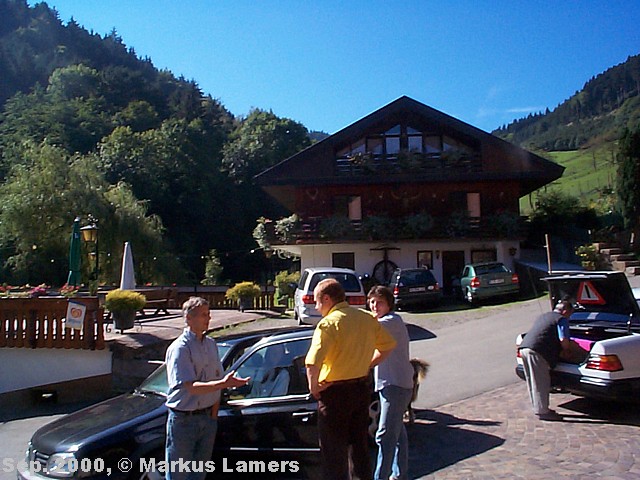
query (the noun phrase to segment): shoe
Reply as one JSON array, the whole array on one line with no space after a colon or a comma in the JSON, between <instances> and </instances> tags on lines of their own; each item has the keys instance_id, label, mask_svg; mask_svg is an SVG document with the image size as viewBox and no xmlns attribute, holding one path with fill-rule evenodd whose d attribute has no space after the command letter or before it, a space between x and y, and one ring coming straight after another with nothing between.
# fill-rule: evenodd
<instances>
[{"instance_id":1,"label":"shoe","mask_svg":"<svg viewBox=\"0 0 640 480\"><path fill-rule=\"evenodd\" d=\"M546 413L537 415L540 420L545 421L562 421L563 419L562 415L558 414L555 410L550 410Z\"/></svg>"}]
</instances>

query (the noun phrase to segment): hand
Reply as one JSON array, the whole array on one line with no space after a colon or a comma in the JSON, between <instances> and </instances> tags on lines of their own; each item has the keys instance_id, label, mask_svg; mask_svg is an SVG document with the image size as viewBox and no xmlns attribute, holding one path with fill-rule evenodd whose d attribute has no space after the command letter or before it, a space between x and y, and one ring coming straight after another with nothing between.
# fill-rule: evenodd
<instances>
[{"instance_id":1,"label":"hand","mask_svg":"<svg viewBox=\"0 0 640 480\"><path fill-rule=\"evenodd\" d=\"M223 383L225 384L227 388L232 388L241 386L245 385L250 381L250 377L243 378L241 377L236 377L234 371L227 373L223 379Z\"/></svg>"},{"instance_id":2,"label":"hand","mask_svg":"<svg viewBox=\"0 0 640 480\"><path fill-rule=\"evenodd\" d=\"M330 382L324 382L310 386L310 392L314 398L318 399L319 398L319 394L324 390L330 385Z\"/></svg>"}]
</instances>

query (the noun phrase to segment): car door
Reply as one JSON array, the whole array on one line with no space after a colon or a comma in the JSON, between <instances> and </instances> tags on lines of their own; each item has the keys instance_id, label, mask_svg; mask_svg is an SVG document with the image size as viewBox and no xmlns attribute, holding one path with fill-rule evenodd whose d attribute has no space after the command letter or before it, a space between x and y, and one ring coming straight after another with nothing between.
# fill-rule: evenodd
<instances>
[{"instance_id":1,"label":"car door","mask_svg":"<svg viewBox=\"0 0 640 480\"><path fill-rule=\"evenodd\" d=\"M310 344L310 337L285 341L274 341L256 348L235 367L238 376L252 378L248 385L231 390L225 393L219 416L219 423L216 449L238 452L247 451L309 452L319 451L317 428L317 403L309 393L306 378L304 360Z\"/></svg>"}]
</instances>

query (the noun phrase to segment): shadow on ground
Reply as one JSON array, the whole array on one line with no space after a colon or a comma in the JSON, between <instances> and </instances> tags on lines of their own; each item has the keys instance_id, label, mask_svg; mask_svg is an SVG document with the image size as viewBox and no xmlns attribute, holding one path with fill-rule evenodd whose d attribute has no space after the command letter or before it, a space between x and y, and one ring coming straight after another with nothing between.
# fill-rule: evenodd
<instances>
[{"instance_id":1,"label":"shadow on ground","mask_svg":"<svg viewBox=\"0 0 640 480\"><path fill-rule=\"evenodd\" d=\"M410 478L419 478L445 468L463 460L477 455L502 445L505 439L484 433L465 429L465 425L498 425L499 422L461 418L431 410L416 410L417 418L415 424L407 426L410 447L409 456L410 469L409 474Z\"/></svg>"},{"instance_id":2,"label":"shadow on ground","mask_svg":"<svg viewBox=\"0 0 640 480\"><path fill-rule=\"evenodd\" d=\"M424 340L429 339L436 338L436 335L432 332L424 328L417 325L411 324L406 324L407 330L411 341Z\"/></svg>"},{"instance_id":3,"label":"shadow on ground","mask_svg":"<svg viewBox=\"0 0 640 480\"><path fill-rule=\"evenodd\" d=\"M563 408L576 413L574 414L567 414L562 412L564 422L604 424L614 424L621 425L640 426L640 412L637 404L626 404L579 397L558 405Z\"/></svg>"}]
</instances>

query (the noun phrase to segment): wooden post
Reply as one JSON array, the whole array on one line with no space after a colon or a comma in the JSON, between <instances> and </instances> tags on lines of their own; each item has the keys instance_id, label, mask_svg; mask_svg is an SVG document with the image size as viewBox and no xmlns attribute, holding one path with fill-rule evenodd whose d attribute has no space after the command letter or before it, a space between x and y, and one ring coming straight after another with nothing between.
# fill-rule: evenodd
<instances>
[{"instance_id":1,"label":"wooden post","mask_svg":"<svg viewBox=\"0 0 640 480\"><path fill-rule=\"evenodd\" d=\"M549 235L545 233L545 244L547 256L548 269L548 273L551 274L552 272L551 252L550 249Z\"/></svg>"}]
</instances>

